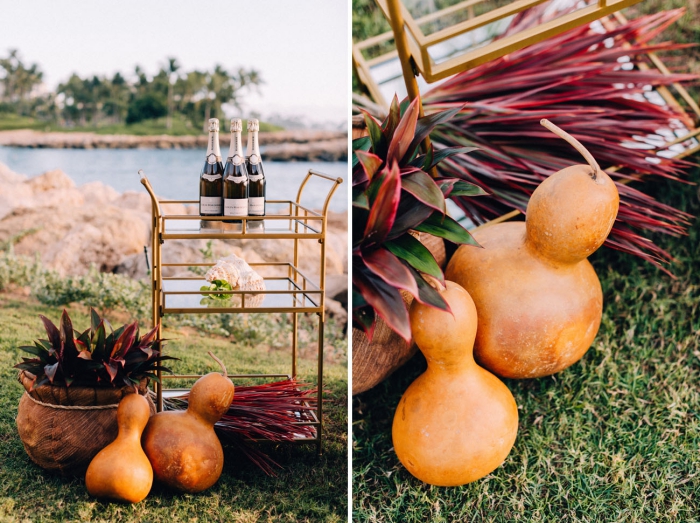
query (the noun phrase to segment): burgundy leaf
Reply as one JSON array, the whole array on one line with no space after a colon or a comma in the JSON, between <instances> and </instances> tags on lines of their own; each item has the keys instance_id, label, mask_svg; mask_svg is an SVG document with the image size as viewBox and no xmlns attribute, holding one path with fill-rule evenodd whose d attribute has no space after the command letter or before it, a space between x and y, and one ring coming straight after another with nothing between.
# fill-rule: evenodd
<instances>
[{"instance_id":1,"label":"burgundy leaf","mask_svg":"<svg viewBox=\"0 0 700 523\"><path fill-rule=\"evenodd\" d=\"M110 362L105 362L104 364L104 368L105 368L110 377L110 382L114 381L115 377L116 377L118 372L118 368L114 363Z\"/></svg>"},{"instance_id":2,"label":"burgundy leaf","mask_svg":"<svg viewBox=\"0 0 700 523\"><path fill-rule=\"evenodd\" d=\"M418 109L419 98L416 98L409 106L398 125L388 149L387 158L387 163L400 162L408 150L415 134L419 110Z\"/></svg>"},{"instance_id":3,"label":"burgundy leaf","mask_svg":"<svg viewBox=\"0 0 700 523\"><path fill-rule=\"evenodd\" d=\"M49 339L51 345L54 349L61 346L61 337L60 333L58 329L49 319L42 315L39 316L43 323Z\"/></svg>"},{"instance_id":4,"label":"burgundy leaf","mask_svg":"<svg viewBox=\"0 0 700 523\"><path fill-rule=\"evenodd\" d=\"M127 325L115 343L111 353L111 358L118 360L123 358L131 347L133 343L138 327L137 321Z\"/></svg>"},{"instance_id":5,"label":"burgundy leaf","mask_svg":"<svg viewBox=\"0 0 700 523\"><path fill-rule=\"evenodd\" d=\"M392 167L383 169L384 176L382 185L378 189L377 196L370 211L364 233L365 245L369 245L383 242L393 225L396 217L396 212L399 204L401 187L400 183L399 170L397 164L393 163Z\"/></svg>"},{"instance_id":6,"label":"burgundy leaf","mask_svg":"<svg viewBox=\"0 0 700 523\"><path fill-rule=\"evenodd\" d=\"M409 292L414 296L418 296L418 289L414 277L406 266L393 254L384 248L380 248L361 254L367 268L382 279L388 284L396 288L405 290Z\"/></svg>"},{"instance_id":7,"label":"burgundy leaf","mask_svg":"<svg viewBox=\"0 0 700 523\"><path fill-rule=\"evenodd\" d=\"M455 107L444 111L440 111L423 117L417 120L415 134L406 152L410 154L417 149L421 142L425 140L436 126L440 124L448 121L456 115L462 108L460 107Z\"/></svg>"},{"instance_id":8,"label":"burgundy leaf","mask_svg":"<svg viewBox=\"0 0 700 523\"><path fill-rule=\"evenodd\" d=\"M404 234L411 229L413 229L429 217L434 211L430 207L423 205L416 199L408 193L403 193L396 214L396 219L387 239L394 239Z\"/></svg>"},{"instance_id":9,"label":"burgundy leaf","mask_svg":"<svg viewBox=\"0 0 700 523\"><path fill-rule=\"evenodd\" d=\"M159 325L157 325L141 337L139 344L139 348L143 348L152 344L157 334Z\"/></svg>"},{"instance_id":10,"label":"burgundy leaf","mask_svg":"<svg viewBox=\"0 0 700 523\"><path fill-rule=\"evenodd\" d=\"M400 109L397 95L395 94L392 100L388 116L382 126L382 130L387 143L391 143L396 129L401 118Z\"/></svg>"},{"instance_id":11,"label":"burgundy leaf","mask_svg":"<svg viewBox=\"0 0 700 523\"><path fill-rule=\"evenodd\" d=\"M377 171L383 162L381 158L371 153L360 151L358 149L355 153L369 181L371 181Z\"/></svg>"},{"instance_id":12,"label":"burgundy leaf","mask_svg":"<svg viewBox=\"0 0 700 523\"><path fill-rule=\"evenodd\" d=\"M374 309L370 306L364 306L357 309L353 308L353 325L363 331L370 342L372 341L373 336L376 323Z\"/></svg>"},{"instance_id":13,"label":"burgundy leaf","mask_svg":"<svg viewBox=\"0 0 700 523\"><path fill-rule=\"evenodd\" d=\"M416 283L419 289L419 293L417 300L421 303L431 306L444 311L451 312L450 307L439 292L429 284L425 280L418 272L411 268L411 272L414 273Z\"/></svg>"},{"instance_id":14,"label":"burgundy leaf","mask_svg":"<svg viewBox=\"0 0 700 523\"><path fill-rule=\"evenodd\" d=\"M57 362L52 364L48 364L44 366L44 371L46 375L50 382L51 383L53 384L55 377L59 367L59 363Z\"/></svg>"},{"instance_id":15,"label":"burgundy leaf","mask_svg":"<svg viewBox=\"0 0 700 523\"><path fill-rule=\"evenodd\" d=\"M359 290L365 299L383 319L387 324L391 328L407 341L411 341L411 333L408 312L405 304L398 290L392 287L379 278L374 276L365 269L354 268L353 273L353 283Z\"/></svg>"},{"instance_id":16,"label":"burgundy leaf","mask_svg":"<svg viewBox=\"0 0 700 523\"><path fill-rule=\"evenodd\" d=\"M78 355L78 350L76 346L76 341L74 338L74 330L69 316L66 310L64 308L61 318L61 340L63 344L63 349L59 360L62 365L70 365Z\"/></svg>"},{"instance_id":17,"label":"burgundy leaf","mask_svg":"<svg viewBox=\"0 0 700 523\"><path fill-rule=\"evenodd\" d=\"M435 180L421 170L416 170L402 176L402 188L413 195L417 199L432 208L443 213L446 212L445 200L440 187L436 184Z\"/></svg>"},{"instance_id":18,"label":"burgundy leaf","mask_svg":"<svg viewBox=\"0 0 700 523\"><path fill-rule=\"evenodd\" d=\"M380 123L371 115L365 111L363 111L364 119L372 145L372 149L374 153L380 156L383 156L387 149L387 142L382 132Z\"/></svg>"}]
</instances>

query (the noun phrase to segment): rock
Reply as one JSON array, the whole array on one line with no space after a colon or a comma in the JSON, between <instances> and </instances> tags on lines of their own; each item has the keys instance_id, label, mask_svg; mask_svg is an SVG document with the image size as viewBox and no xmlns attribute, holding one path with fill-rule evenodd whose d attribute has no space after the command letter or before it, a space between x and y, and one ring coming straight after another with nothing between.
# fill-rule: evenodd
<instances>
[{"instance_id":1,"label":"rock","mask_svg":"<svg viewBox=\"0 0 700 523\"><path fill-rule=\"evenodd\" d=\"M331 299L339 302L345 309L347 312L348 306L348 273L344 274L334 274L326 277L326 293L327 299Z\"/></svg>"},{"instance_id":2,"label":"rock","mask_svg":"<svg viewBox=\"0 0 700 523\"><path fill-rule=\"evenodd\" d=\"M147 277L148 273L145 254L143 252L137 253L125 257L114 267L113 272L116 274L121 274L136 279L143 279ZM149 249L148 253L149 257L149 269L152 262Z\"/></svg>"},{"instance_id":3,"label":"rock","mask_svg":"<svg viewBox=\"0 0 700 523\"><path fill-rule=\"evenodd\" d=\"M347 139L343 138L336 140L329 140L307 143L285 143L277 145L268 145L265 150L264 157L266 161L283 161L287 162L298 161L347 161Z\"/></svg>"},{"instance_id":4,"label":"rock","mask_svg":"<svg viewBox=\"0 0 700 523\"><path fill-rule=\"evenodd\" d=\"M19 183L26 180L28 178L24 175L16 173L10 169L5 165L0 163L0 184L7 183Z\"/></svg>"},{"instance_id":5,"label":"rock","mask_svg":"<svg viewBox=\"0 0 700 523\"><path fill-rule=\"evenodd\" d=\"M29 179L25 182L30 188L34 194L44 192L68 189L74 189L76 186L72 179L60 169L55 169L57 170L48 171L38 176Z\"/></svg>"},{"instance_id":6,"label":"rock","mask_svg":"<svg viewBox=\"0 0 700 523\"><path fill-rule=\"evenodd\" d=\"M99 212L84 212L80 220L76 220L60 241L52 243L44 253L42 257L46 264L58 270L60 274L84 273L93 263L100 271L111 272L127 256L140 252L149 241L150 230L147 225L137 213L111 206L100 208Z\"/></svg>"},{"instance_id":7,"label":"rock","mask_svg":"<svg viewBox=\"0 0 700 523\"><path fill-rule=\"evenodd\" d=\"M106 185L98 181L90 182L79 187L80 192L86 201L93 203L104 204L112 202L117 199L120 195L117 191L110 186Z\"/></svg>"},{"instance_id":8,"label":"rock","mask_svg":"<svg viewBox=\"0 0 700 523\"><path fill-rule=\"evenodd\" d=\"M121 208L127 209L148 215L150 219L152 205L151 200L147 193L143 192L141 193L134 191L125 191L114 200L114 205Z\"/></svg>"},{"instance_id":9,"label":"rock","mask_svg":"<svg viewBox=\"0 0 700 523\"><path fill-rule=\"evenodd\" d=\"M325 310L328 316L334 319L345 328L347 326L348 316L347 310L343 306L341 303L335 300L327 298L325 302Z\"/></svg>"}]
</instances>

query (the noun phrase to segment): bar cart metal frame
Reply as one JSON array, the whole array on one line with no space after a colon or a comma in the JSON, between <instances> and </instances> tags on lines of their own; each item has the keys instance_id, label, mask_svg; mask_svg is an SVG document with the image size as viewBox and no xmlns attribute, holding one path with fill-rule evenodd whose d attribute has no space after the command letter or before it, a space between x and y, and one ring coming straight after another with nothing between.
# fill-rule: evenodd
<instances>
[{"instance_id":1,"label":"bar cart metal frame","mask_svg":"<svg viewBox=\"0 0 700 523\"><path fill-rule=\"evenodd\" d=\"M153 324L158 326L158 336L162 338L162 319L165 314L254 313L290 313L292 318L291 374L247 374L229 375L231 379L264 378L291 378L297 376L298 314L318 314L317 387L316 405L309 420L301 420L297 424L315 426L315 438L297 438L297 442L316 442L319 454L322 445L324 327L325 321L325 279L327 216L329 203L337 188L344 181L310 169L298 189L296 200L267 200L267 204L281 210L279 214L267 214L263 220L278 227L271 230L251 231L251 224L262 223L258 217L241 217L239 227L226 231L223 216L204 216L184 214L169 214L162 210L170 205L197 205L197 200L159 200L143 171L139 171L141 182L149 194L152 204L152 264L151 273ZM286 269L286 277L276 276L264 278L267 284L273 283L271 291L217 291L183 290L168 285L172 283L184 284L202 282L202 277L164 277L163 269L169 267L211 267L214 263L164 263L162 246L166 240L185 240L190 239L204 240L227 239L268 239L293 241L292 262L249 263L254 268ZM318 286L299 269L299 240L317 240L320 245L319 270ZM310 180L318 178L332 182L320 213L300 204L304 190ZM214 307L176 306L173 302L191 295L200 296L209 294L229 294L240 299L240 306L232 303ZM286 305L257 306L253 299L257 295L286 299ZM198 219L202 225L210 226L223 225L219 230L207 228L177 230L176 225ZM164 385L155 382L156 409L162 412ZM201 375L163 375L157 370L158 379L195 379Z\"/></svg>"},{"instance_id":2,"label":"bar cart metal frame","mask_svg":"<svg viewBox=\"0 0 700 523\"><path fill-rule=\"evenodd\" d=\"M420 93L416 77L421 74L425 81L429 84L501 57L509 53L579 26L598 20L608 29L627 21L621 10L640 2L640 0L588 0L587 6L534 27L516 33L508 37L494 40L485 45L463 51L447 61L436 64L430 54L429 49L435 45L543 3L544 0L512 0L506 5L476 16L475 7L488 3L484 0L461 0L450 6L414 19L402 0L375 0L391 27L390 31L353 43L352 54L353 70L358 80L376 103L388 110L389 105L382 95L379 84L372 76L371 68L385 63L398 57L409 100L413 101ZM431 34L425 34L421 27L426 24L440 20L460 12L468 14L467 19ZM673 84L675 91L688 105L690 114L696 122L700 121L700 106L681 84ZM667 76L671 73L656 53L648 52L649 65L642 64L645 68L654 67ZM395 48L370 59L362 54L375 46L388 44L393 39ZM700 125L686 135L666 144L667 147L686 142L700 135ZM662 86L657 89L666 102L672 105L680 105L668 89ZM700 151L700 144L691 144L679 157L685 157ZM428 150L430 143L429 137L423 141L423 150ZM424 116L423 105L419 102L419 117Z\"/></svg>"}]
</instances>

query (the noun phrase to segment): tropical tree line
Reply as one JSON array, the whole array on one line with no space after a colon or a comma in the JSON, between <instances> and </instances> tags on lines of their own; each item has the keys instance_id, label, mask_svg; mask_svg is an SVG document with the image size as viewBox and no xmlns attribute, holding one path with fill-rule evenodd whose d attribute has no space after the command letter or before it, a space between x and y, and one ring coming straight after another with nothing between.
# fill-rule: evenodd
<instances>
[{"instance_id":1,"label":"tropical tree line","mask_svg":"<svg viewBox=\"0 0 700 523\"><path fill-rule=\"evenodd\" d=\"M165 60L156 74L149 76L138 64L131 74L115 73L111 78L103 76L82 77L74 73L52 92L44 88L43 73L37 64L25 64L16 49L10 49L6 57L0 58L0 112L19 114L66 127L96 127L113 124L131 124L150 119L165 118L167 128L171 129L174 118L184 119L187 125L199 128L211 117L224 118L222 106L229 104L238 107L245 93L258 89L263 82L258 71L244 68L229 70L218 64L210 71L184 71L176 58L170 57Z\"/></svg>"}]
</instances>

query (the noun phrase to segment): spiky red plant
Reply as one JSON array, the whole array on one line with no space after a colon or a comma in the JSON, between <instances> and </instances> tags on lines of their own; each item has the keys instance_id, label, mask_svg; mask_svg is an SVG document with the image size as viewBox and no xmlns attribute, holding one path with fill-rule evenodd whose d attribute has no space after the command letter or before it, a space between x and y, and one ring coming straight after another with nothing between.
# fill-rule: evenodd
<instances>
[{"instance_id":1,"label":"spiky red plant","mask_svg":"<svg viewBox=\"0 0 700 523\"><path fill-rule=\"evenodd\" d=\"M657 201L639 185L633 187L625 182L649 179L654 176L681 180L689 162L655 155L664 142L658 132L694 126L687 115L670 105L659 105L647 99L652 87L693 80L697 76L684 74L667 75L637 67L647 52L686 48L672 43L649 44L668 26L682 16L683 10L677 9L640 18L605 32L597 32L586 25L455 76L424 95L423 102L427 114L461 107L459 114L436 129L431 136L436 147L474 146L479 148L472 154L451 156L440 165L444 176L458 177L485 187L491 195L477 199L454 198L456 202L475 223L482 223L513 209L525 211L530 194L543 179L559 169L582 161L575 152L538 125L542 118L549 119L581 141L602 166L619 166L618 170L608 172L617 184L621 200L618 217L607 243L611 247L631 253L659 266L672 260L671 255L641 235L640 231L684 234L691 216ZM530 27L541 18L531 14L516 20L518 29Z\"/></svg>"}]
</instances>

